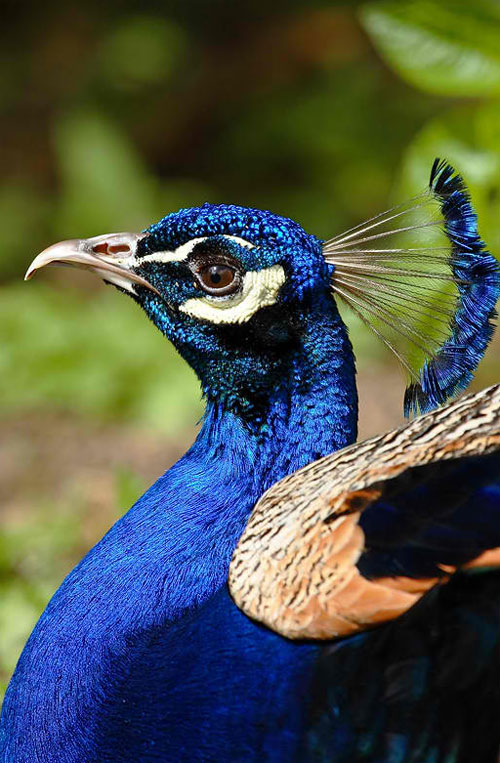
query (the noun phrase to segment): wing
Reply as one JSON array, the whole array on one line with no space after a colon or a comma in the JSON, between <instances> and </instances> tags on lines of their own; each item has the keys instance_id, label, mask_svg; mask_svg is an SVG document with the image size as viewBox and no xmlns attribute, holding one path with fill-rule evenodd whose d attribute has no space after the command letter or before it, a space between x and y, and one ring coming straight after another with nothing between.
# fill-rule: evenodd
<instances>
[{"instance_id":1,"label":"wing","mask_svg":"<svg viewBox=\"0 0 500 763\"><path fill-rule=\"evenodd\" d=\"M394 618L409 609L430 588L449 579L458 568L500 566L500 384L418 418L405 427L345 449L313 463L271 487L257 503L234 554L229 572L229 585L234 601L246 614L288 638L330 638L354 633Z\"/></svg>"}]
</instances>

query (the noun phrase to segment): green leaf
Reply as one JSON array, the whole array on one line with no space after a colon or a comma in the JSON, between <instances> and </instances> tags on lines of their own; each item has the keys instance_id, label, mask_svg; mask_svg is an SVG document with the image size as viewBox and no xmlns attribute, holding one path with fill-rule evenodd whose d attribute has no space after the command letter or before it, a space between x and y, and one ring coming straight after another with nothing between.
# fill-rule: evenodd
<instances>
[{"instance_id":1,"label":"green leaf","mask_svg":"<svg viewBox=\"0 0 500 763\"><path fill-rule=\"evenodd\" d=\"M361 9L361 20L381 55L394 70L411 84L431 93L449 96L482 96L500 93L500 6L496 0L478 0L472 4L469 0L405 0L401 2L390 1L370 3Z\"/></svg>"}]
</instances>

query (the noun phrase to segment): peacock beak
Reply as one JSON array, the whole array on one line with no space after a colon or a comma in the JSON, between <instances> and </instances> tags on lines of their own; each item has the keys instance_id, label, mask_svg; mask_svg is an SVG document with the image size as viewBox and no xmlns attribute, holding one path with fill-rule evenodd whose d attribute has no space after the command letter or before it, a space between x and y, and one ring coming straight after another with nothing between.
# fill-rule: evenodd
<instances>
[{"instance_id":1,"label":"peacock beak","mask_svg":"<svg viewBox=\"0 0 500 763\"><path fill-rule=\"evenodd\" d=\"M85 239L76 239L59 242L42 251L33 261L26 272L25 280L29 280L37 271L48 265L67 265L90 270L94 272L106 281L128 291L133 291L133 285L137 284L143 286L161 296L155 287L132 269L136 263L135 254L138 241L146 234L124 232L122 233L107 234Z\"/></svg>"}]
</instances>

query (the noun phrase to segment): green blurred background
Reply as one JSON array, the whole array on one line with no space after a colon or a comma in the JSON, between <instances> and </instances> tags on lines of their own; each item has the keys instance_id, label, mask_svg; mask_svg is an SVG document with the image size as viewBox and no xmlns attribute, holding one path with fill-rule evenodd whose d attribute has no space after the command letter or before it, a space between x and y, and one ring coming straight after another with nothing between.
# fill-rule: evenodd
<instances>
[{"instance_id":1,"label":"green blurred background","mask_svg":"<svg viewBox=\"0 0 500 763\"><path fill-rule=\"evenodd\" d=\"M447 157L465 175L479 213L481 233L496 254L500 249L500 6L497 0L426 0L364 3L243 0L97 3L34 3L3 3L0 90L2 94L0 220L0 498L0 681L5 684L28 634L45 603L70 568L132 502L177 457L192 439L201 409L196 379L132 302L85 273L53 269L24 285L22 275L36 253L55 240L144 227L170 211L209 200L267 208L294 218L320 237L327 237L424 188L434 156ZM361 435L367 435L399 422L404 379L387 354L356 324L352 324L361 384ZM498 340L481 366L476 384L481 386L499 379Z\"/></svg>"}]
</instances>

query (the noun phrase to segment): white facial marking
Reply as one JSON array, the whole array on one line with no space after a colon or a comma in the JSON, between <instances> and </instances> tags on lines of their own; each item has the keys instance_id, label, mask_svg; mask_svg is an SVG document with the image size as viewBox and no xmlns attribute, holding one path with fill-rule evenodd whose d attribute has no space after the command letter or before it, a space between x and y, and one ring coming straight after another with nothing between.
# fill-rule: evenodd
<instances>
[{"instance_id":1,"label":"white facial marking","mask_svg":"<svg viewBox=\"0 0 500 763\"><path fill-rule=\"evenodd\" d=\"M161 263L176 262L180 262L186 260L196 245L206 240L208 236L193 238L171 251L168 250L152 253L139 258L134 258L133 266L137 266L145 262ZM233 241L246 248L254 248L254 244L238 236L224 235L223 238Z\"/></svg>"},{"instance_id":2,"label":"white facial marking","mask_svg":"<svg viewBox=\"0 0 500 763\"><path fill-rule=\"evenodd\" d=\"M249 271L244 275L242 289L235 294L227 297L217 297L205 296L190 299L180 306L180 310L193 317L219 324L240 323L246 322L261 308L272 305L276 302L279 290L285 281L285 273L281 265L275 265L259 271Z\"/></svg>"},{"instance_id":3,"label":"white facial marking","mask_svg":"<svg viewBox=\"0 0 500 763\"><path fill-rule=\"evenodd\" d=\"M173 262L179 262L187 259L188 256L194 247L199 243L205 241L207 237L196 237L186 242L175 249L170 251L168 250L156 252L143 256L138 259L138 264L146 262L162 263Z\"/></svg>"}]
</instances>

